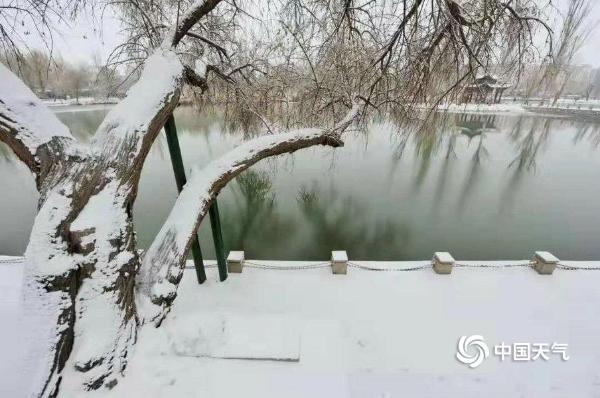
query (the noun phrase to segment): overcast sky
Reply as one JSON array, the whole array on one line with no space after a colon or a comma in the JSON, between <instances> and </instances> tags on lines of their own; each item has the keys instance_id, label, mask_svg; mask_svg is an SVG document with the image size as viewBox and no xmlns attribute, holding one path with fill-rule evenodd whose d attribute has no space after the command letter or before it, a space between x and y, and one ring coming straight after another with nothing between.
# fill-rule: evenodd
<instances>
[{"instance_id":1,"label":"overcast sky","mask_svg":"<svg viewBox=\"0 0 600 398\"><path fill-rule=\"evenodd\" d=\"M56 51L66 58L74 62L90 62L96 54L104 62L111 50L120 42L119 25L111 14L107 12L101 21L92 22L91 18L87 16L82 16L69 27L60 27L60 34L56 35L54 45ZM575 63L592 65L600 68L600 29L594 28L586 43L575 57ZM600 24L600 0L593 0L593 9L590 15L590 24L595 27ZM41 41L33 35L28 38L27 44L31 47L38 48L42 46ZM566 8L567 0L550 0L560 9ZM539 0L546 5L548 0Z\"/></svg>"},{"instance_id":2,"label":"overcast sky","mask_svg":"<svg viewBox=\"0 0 600 398\"><path fill-rule=\"evenodd\" d=\"M107 56L116 45L120 43L120 38L119 33L120 28L119 24L108 11L101 20L93 19L86 15L82 15L69 27L61 27L55 38L54 46L56 51L66 58L75 62L90 62L96 55L100 56L102 61L106 61ZM42 44L33 36L30 45L38 48Z\"/></svg>"}]
</instances>

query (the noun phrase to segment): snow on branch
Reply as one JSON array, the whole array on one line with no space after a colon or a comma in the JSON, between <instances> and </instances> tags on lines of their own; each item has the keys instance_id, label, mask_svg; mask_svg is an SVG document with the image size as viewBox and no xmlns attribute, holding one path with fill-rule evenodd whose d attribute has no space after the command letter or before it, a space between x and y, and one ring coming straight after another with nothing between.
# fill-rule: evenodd
<instances>
[{"instance_id":1,"label":"snow on branch","mask_svg":"<svg viewBox=\"0 0 600 398\"><path fill-rule=\"evenodd\" d=\"M237 175L262 159L316 145L343 146L341 135L359 114L359 106L356 102L349 113L339 122L329 129L304 129L286 133L270 135L264 135L246 142L217 159L201 170L195 170L177 200L172 210L157 236L144 256L138 278L138 288L144 296L150 299L154 305L147 303L140 303L141 311L147 310L145 319L160 323L168 310L169 305L175 298L178 284L182 276L186 257L195 234L212 201L223 187Z\"/></svg>"},{"instance_id":2,"label":"snow on branch","mask_svg":"<svg viewBox=\"0 0 600 398\"><path fill-rule=\"evenodd\" d=\"M35 173L39 170L40 162L38 155L38 149L51 142L56 138L76 142L68 128L61 122L57 118L18 77L14 74L4 65L0 62L0 80L1 84L0 91L0 140L6 143L16 154Z\"/></svg>"},{"instance_id":3,"label":"snow on branch","mask_svg":"<svg viewBox=\"0 0 600 398\"><path fill-rule=\"evenodd\" d=\"M184 76L184 67L176 53L172 49L160 47L146 61L140 77L136 83L128 90L126 98L121 101L111 109L99 127L93 141L93 146L97 148L108 158L126 162L119 167L127 168L138 161L140 156L145 156L156 136L178 103L182 83Z\"/></svg>"},{"instance_id":4,"label":"snow on branch","mask_svg":"<svg viewBox=\"0 0 600 398\"><path fill-rule=\"evenodd\" d=\"M195 24L218 5L221 0L202 0L196 2L181 17L166 36L163 42L145 62L140 78L128 91L126 98L117 104L108 114L98 129L94 138L93 145L106 158L111 159L120 164L119 168L124 169L135 167L139 171L152 143L168 117L178 104L182 84L186 83L206 89L205 77L184 66L175 50L178 43Z\"/></svg>"},{"instance_id":5,"label":"snow on branch","mask_svg":"<svg viewBox=\"0 0 600 398\"><path fill-rule=\"evenodd\" d=\"M181 40L199 20L205 16L217 6L222 0L197 0L179 20L177 25L174 30L171 40L171 46L176 47Z\"/></svg>"}]
</instances>

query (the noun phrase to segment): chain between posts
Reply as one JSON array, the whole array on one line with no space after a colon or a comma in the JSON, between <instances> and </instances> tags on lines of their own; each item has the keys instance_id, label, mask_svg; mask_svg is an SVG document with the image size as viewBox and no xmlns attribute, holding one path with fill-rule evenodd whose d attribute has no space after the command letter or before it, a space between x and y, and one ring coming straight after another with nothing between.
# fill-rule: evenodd
<instances>
[{"instance_id":1,"label":"chain between posts","mask_svg":"<svg viewBox=\"0 0 600 398\"><path fill-rule=\"evenodd\" d=\"M585 270L598 271L600 270L600 266L588 267L584 267L568 265L558 263L556 267L565 270Z\"/></svg>"},{"instance_id":2,"label":"chain between posts","mask_svg":"<svg viewBox=\"0 0 600 398\"><path fill-rule=\"evenodd\" d=\"M518 263L496 264L487 264L483 263L479 264L472 264L456 262L454 263L454 267L471 268L500 268L523 267L532 267L536 264L533 260L525 263Z\"/></svg>"},{"instance_id":3,"label":"chain between posts","mask_svg":"<svg viewBox=\"0 0 600 398\"><path fill-rule=\"evenodd\" d=\"M267 264L263 264L253 261L244 260L244 267L260 269L277 270L298 270L313 269L330 267L332 263L328 261L309 264L298 265L296 266L291 265L287 266L280 266Z\"/></svg>"},{"instance_id":4,"label":"chain between posts","mask_svg":"<svg viewBox=\"0 0 600 398\"><path fill-rule=\"evenodd\" d=\"M430 263L422 265L404 268L388 267L375 267L359 264L354 262L348 261L348 266L360 269L371 271L377 271L392 272L396 271L401 272L414 271L426 269L433 267L433 263Z\"/></svg>"},{"instance_id":5,"label":"chain between posts","mask_svg":"<svg viewBox=\"0 0 600 398\"><path fill-rule=\"evenodd\" d=\"M291 266L275 265L260 263L253 261L245 260L244 267L259 269L276 270L300 270L322 268L332 266L330 261L296 266L292 265ZM433 268L433 262L421 265L403 268L393 267L376 267L365 265L350 261L347 261L348 266L369 271L398 272L404 272L417 271L427 269ZM502 268L531 267L535 265L534 261L500 264L484 264L486 263L475 264L456 262L453 266L461 268L493 268L497 269ZM600 270L600 267L584 267L567 265L559 263L556 267L566 270ZM207 266L210 267L217 267L215 266Z\"/></svg>"},{"instance_id":6,"label":"chain between posts","mask_svg":"<svg viewBox=\"0 0 600 398\"><path fill-rule=\"evenodd\" d=\"M267 264L246 260L244 263L244 267L259 269L274 270L301 270L323 268L331 266L331 261L318 262L294 266L289 264L288 266ZM404 268L390 267L374 267L356 263L357 262L347 261L348 266L369 271L402 272L407 272L433 268L433 263ZM501 268L524 267L533 267L535 263L533 260L525 263L487 264L472 264L457 262L453 266L460 268ZM594 266L586 267L569 265L558 262L557 268L569 271L583 270L584 271L600 271L600 266ZM25 257L13 257L15 258L0 259L0 263L21 263L25 261ZM205 268L218 268L218 264L204 264ZM191 269L196 268L193 266L187 266L184 268Z\"/></svg>"}]
</instances>

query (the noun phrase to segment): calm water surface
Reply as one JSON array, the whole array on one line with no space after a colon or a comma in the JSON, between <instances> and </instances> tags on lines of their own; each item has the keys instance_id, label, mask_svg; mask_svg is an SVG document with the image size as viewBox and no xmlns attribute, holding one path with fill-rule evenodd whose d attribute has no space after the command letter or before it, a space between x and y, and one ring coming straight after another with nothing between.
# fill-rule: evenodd
<instances>
[{"instance_id":1,"label":"calm water surface","mask_svg":"<svg viewBox=\"0 0 600 398\"><path fill-rule=\"evenodd\" d=\"M228 186L219 197L226 249L244 249L250 258L277 259L327 259L332 249L346 249L352 259L428 259L436 251L449 251L459 259L496 259L529 258L534 250L548 250L565 259L600 259L600 125L577 121L527 116L493 116L451 114L438 116L436 122L419 135L385 122L373 124L367 133L349 133L343 149L313 148L260 163ZM18 255L24 251L35 214L37 196L32 176L0 142L0 254ZM135 219L140 246L147 247L167 215L177 195L165 138L162 133L152 149L142 175L135 211ZM222 122L216 117L199 116L190 108L177 110L179 136L186 167L201 166L243 141L243 134L224 133ZM96 107L89 109L62 109L58 114L79 139L87 141L106 113L108 108ZM201 245L206 258L215 258L207 219L200 231Z\"/></svg>"}]
</instances>

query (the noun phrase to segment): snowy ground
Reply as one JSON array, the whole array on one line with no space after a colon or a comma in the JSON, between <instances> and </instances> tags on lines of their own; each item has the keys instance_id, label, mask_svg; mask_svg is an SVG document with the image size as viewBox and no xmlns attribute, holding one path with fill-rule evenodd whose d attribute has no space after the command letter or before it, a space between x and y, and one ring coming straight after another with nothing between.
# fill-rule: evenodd
<instances>
[{"instance_id":1,"label":"snowy ground","mask_svg":"<svg viewBox=\"0 0 600 398\"><path fill-rule=\"evenodd\" d=\"M558 113L564 116L581 116L583 112L588 116L593 116L600 117L600 109L597 103L593 102L575 102L566 100L564 101L559 101L556 105L552 105L547 102L541 106L539 102L531 101L530 103L520 102L506 102L495 104L463 103L459 104L440 104L435 109L440 112L461 113L494 114L512 114L514 115L526 113L533 114L543 114L546 116L553 113ZM430 109L431 106L425 105L417 105L418 108L425 109Z\"/></svg>"},{"instance_id":2,"label":"snowy ground","mask_svg":"<svg viewBox=\"0 0 600 398\"><path fill-rule=\"evenodd\" d=\"M215 268L208 269L209 282L201 286L196 285L193 269L187 270L173 311L161 329L148 329L142 333L126 377L113 391L93 393L102 397L287 397L529 397L600 397L600 328L598 304L600 300L600 272L556 270L552 276L541 276L528 267L502 268L456 268L450 276L435 274L430 268L409 272L378 272L349 268L347 275L333 275L328 267L305 270L272 270L245 268L242 274L230 274L226 282L219 284ZM0 263L0 316L4 327L0 329L0 348L4 354L0 364L0 397L18 397L23 378L15 372L15 359L20 351L16 319L18 313L20 264ZM461 335L481 334L490 347L500 343L567 343L570 360L564 361L553 354L548 361L502 362L492 353L477 369L471 369L455 359L457 341ZM426 264L422 263L371 263L382 267L407 267Z\"/></svg>"},{"instance_id":3,"label":"snowy ground","mask_svg":"<svg viewBox=\"0 0 600 398\"><path fill-rule=\"evenodd\" d=\"M77 100L76 98L62 99L46 99L40 100L46 105L52 107L68 106L69 105L84 105L107 104L114 104L118 103L121 99L114 97L105 97L101 98L89 97L81 97Z\"/></svg>"},{"instance_id":4,"label":"snowy ground","mask_svg":"<svg viewBox=\"0 0 600 398\"><path fill-rule=\"evenodd\" d=\"M461 104L440 104L435 108L439 111L444 111L456 113L524 113L528 111L520 104L514 103L484 104L471 103L465 103Z\"/></svg>"}]
</instances>

